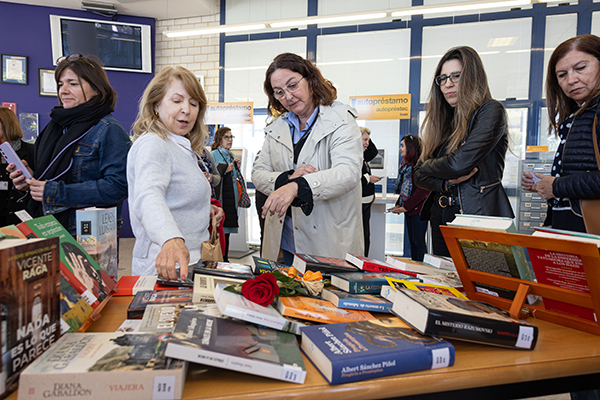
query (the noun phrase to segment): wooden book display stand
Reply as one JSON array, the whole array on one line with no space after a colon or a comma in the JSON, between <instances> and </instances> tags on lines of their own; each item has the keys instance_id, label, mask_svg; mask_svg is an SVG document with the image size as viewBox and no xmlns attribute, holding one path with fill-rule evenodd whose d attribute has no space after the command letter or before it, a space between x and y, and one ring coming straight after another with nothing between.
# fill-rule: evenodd
<instances>
[{"instance_id":1,"label":"wooden book display stand","mask_svg":"<svg viewBox=\"0 0 600 400\"><path fill-rule=\"evenodd\" d=\"M509 312L513 318L525 318L529 316L590 333L600 336L600 326L598 322L552 310L546 308L541 300L534 305L524 304L528 294L539 296L543 299L550 299L594 310L596 316L600 316L600 250L594 243L589 243L494 231L442 226L441 230L468 298L489 303ZM583 292L475 270L469 268L459 242L460 239L502 244L575 255L581 259L583 268L590 292ZM500 287L517 292L513 300L506 299L477 291L474 282ZM522 313L525 306L528 312Z\"/></svg>"}]
</instances>

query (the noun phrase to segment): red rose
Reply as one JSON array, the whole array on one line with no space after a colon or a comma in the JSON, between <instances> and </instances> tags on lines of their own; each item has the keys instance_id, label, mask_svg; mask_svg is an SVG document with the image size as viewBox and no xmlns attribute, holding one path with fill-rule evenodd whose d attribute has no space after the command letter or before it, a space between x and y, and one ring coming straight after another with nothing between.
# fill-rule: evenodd
<instances>
[{"instance_id":1,"label":"red rose","mask_svg":"<svg viewBox=\"0 0 600 400\"><path fill-rule=\"evenodd\" d=\"M242 295L247 299L258 304L266 307L273 302L275 296L279 295L279 288L277 284L277 281L274 275L270 273L264 273L253 279L249 279L242 284Z\"/></svg>"}]
</instances>

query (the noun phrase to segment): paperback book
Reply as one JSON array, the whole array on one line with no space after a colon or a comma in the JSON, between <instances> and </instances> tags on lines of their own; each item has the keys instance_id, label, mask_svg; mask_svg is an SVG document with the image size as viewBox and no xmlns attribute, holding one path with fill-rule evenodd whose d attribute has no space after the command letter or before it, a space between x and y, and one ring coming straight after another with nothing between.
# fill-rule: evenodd
<instances>
[{"instance_id":1,"label":"paperback book","mask_svg":"<svg viewBox=\"0 0 600 400\"><path fill-rule=\"evenodd\" d=\"M0 241L0 317L1 339L0 389L0 399L16 390L20 373L56 341L61 335L60 292L59 243L57 238L49 239L5 239Z\"/></svg>"},{"instance_id":2,"label":"paperback book","mask_svg":"<svg viewBox=\"0 0 600 400\"><path fill-rule=\"evenodd\" d=\"M182 289L178 290L145 291L142 291L137 293L131 302L127 310L127 319L141 319L147 306L151 304L160 304L179 305L184 306L193 304L192 301L192 289Z\"/></svg>"},{"instance_id":3,"label":"paperback book","mask_svg":"<svg viewBox=\"0 0 600 400\"><path fill-rule=\"evenodd\" d=\"M0 227L0 233L3 234L5 239L24 239L27 237L14 225L6 225L8 226Z\"/></svg>"},{"instance_id":4,"label":"paperback book","mask_svg":"<svg viewBox=\"0 0 600 400\"><path fill-rule=\"evenodd\" d=\"M257 275L268 272L279 271L283 273L287 273L289 266L282 263L279 263L274 261L259 257L253 256L254 265L255 265L253 272L256 276Z\"/></svg>"},{"instance_id":5,"label":"paperback book","mask_svg":"<svg viewBox=\"0 0 600 400\"><path fill-rule=\"evenodd\" d=\"M248 300L242 295L224 290L226 286L218 283L214 290L214 298L219 310L223 315L270 328L300 335L300 328L305 325L285 318L276 308L271 305L265 307Z\"/></svg>"},{"instance_id":6,"label":"paperback book","mask_svg":"<svg viewBox=\"0 0 600 400\"><path fill-rule=\"evenodd\" d=\"M158 276L123 276L117 281L118 290L114 294L114 296L135 296L138 292L148 290L167 290L182 289L186 287L165 286L157 283Z\"/></svg>"},{"instance_id":7,"label":"paperback book","mask_svg":"<svg viewBox=\"0 0 600 400\"><path fill-rule=\"evenodd\" d=\"M356 254L350 253L346 253L346 260L360 269L366 272L400 273L413 277L417 277L417 274L413 272L404 270L386 262L377 260L364 256Z\"/></svg>"},{"instance_id":8,"label":"paperback book","mask_svg":"<svg viewBox=\"0 0 600 400\"><path fill-rule=\"evenodd\" d=\"M180 314L184 310L197 310L206 314L206 315L221 316L221 313L215 304L194 304L190 305L174 304L151 304L146 307L141 320L130 320L133 321L140 321L137 331L145 333L172 333Z\"/></svg>"},{"instance_id":9,"label":"paperback book","mask_svg":"<svg viewBox=\"0 0 600 400\"><path fill-rule=\"evenodd\" d=\"M352 294L339 289L329 288L323 290L321 297L339 308L348 309L363 310L373 312L391 313L392 303L384 298L380 296L368 294Z\"/></svg>"},{"instance_id":10,"label":"paperback book","mask_svg":"<svg viewBox=\"0 0 600 400\"><path fill-rule=\"evenodd\" d=\"M77 241L81 246L98 264L111 278L116 279L117 273L118 254L117 243L117 212L116 207L106 208L100 208L93 207L76 210L76 227Z\"/></svg>"},{"instance_id":11,"label":"paperback book","mask_svg":"<svg viewBox=\"0 0 600 400\"><path fill-rule=\"evenodd\" d=\"M427 292L465 299L468 298L455 288L448 286L419 282L407 280L398 279L390 277L386 277L387 280L390 286L396 291L402 288L410 289L411 290Z\"/></svg>"},{"instance_id":12,"label":"paperback book","mask_svg":"<svg viewBox=\"0 0 600 400\"><path fill-rule=\"evenodd\" d=\"M455 339L519 349L534 350L537 339L539 328L522 320L513 319L504 311L492 305L487 303L421 291L416 291L408 289L399 289L395 294L392 312L422 334L436 336L449 339Z\"/></svg>"},{"instance_id":13,"label":"paperback book","mask_svg":"<svg viewBox=\"0 0 600 400\"><path fill-rule=\"evenodd\" d=\"M359 272L360 270L355 266L342 259L329 257L320 256L305 254L295 253L292 265L294 267L303 274L308 270L315 272L320 271L325 277L335 272Z\"/></svg>"},{"instance_id":14,"label":"paperback book","mask_svg":"<svg viewBox=\"0 0 600 400\"><path fill-rule=\"evenodd\" d=\"M278 302L278 309L281 314L288 317L303 319L324 324L329 324L343 322L351 322L375 319L368 311L342 309L337 307L328 301L319 299L301 296L292 296L290 297L279 297Z\"/></svg>"},{"instance_id":15,"label":"paperback book","mask_svg":"<svg viewBox=\"0 0 600 400\"><path fill-rule=\"evenodd\" d=\"M297 340L294 334L257 326L251 323L209 316L197 311L183 311L180 315L170 341L167 347L166 356L174 358L260 376L301 384L305 381L306 371Z\"/></svg>"},{"instance_id":16,"label":"paperback book","mask_svg":"<svg viewBox=\"0 0 600 400\"><path fill-rule=\"evenodd\" d=\"M30 400L43 398L62 399L132 400L137 399L181 399L188 364L182 361L165 358L165 351L170 335L159 334L113 333L74 333L65 335L21 374L18 400Z\"/></svg>"},{"instance_id":17,"label":"paperback book","mask_svg":"<svg viewBox=\"0 0 600 400\"><path fill-rule=\"evenodd\" d=\"M194 274L199 274L212 275L246 280L254 278L254 274L252 273L252 269L249 265L234 263L215 261L200 260L194 267Z\"/></svg>"},{"instance_id":18,"label":"paperback book","mask_svg":"<svg viewBox=\"0 0 600 400\"><path fill-rule=\"evenodd\" d=\"M302 350L330 384L339 384L386 376L431 369L450 367L454 364L455 353L453 345L443 340L422 335L410 328L397 317L367 321L314 326L302 328Z\"/></svg>"},{"instance_id":19,"label":"paperback book","mask_svg":"<svg viewBox=\"0 0 600 400\"><path fill-rule=\"evenodd\" d=\"M195 274L194 277L193 298L192 299L193 303L198 303L202 302L211 303L215 303L215 289L218 284L222 284L226 286L238 284L242 284L245 280L218 276L199 274Z\"/></svg>"},{"instance_id":20,"label":"paperback book","mask_svg":"<svg viewBox=\"0 0 600 400\"><path fill-rule=\"evenodd\" d=\"M418 280L417 278L413 278L401 273L369 273L356 272L352 273L335 273L331 275L331 284L336 287L350 293L367 294L379 294L383 285L389 285L389 284L385 277L390 277L403 280L410 279Z\"/></svg>"},{"instance_id":21,"label":"paperback book","mask_svg":"<svg viewBox=\"0 0 600 400\"><path fill-rule=\"evenodd\" d=\"M429 253L425 253L423 262L435 268L452 271L456 271L455 265L450 257L437 256Z\"/></svg>"},{"instance_id":22,"label":"paperback book","mask_svg":"<svg viewBox=\"0 0 600 400\"><path fill-rule=\"evenodd\" d=\"M90 317L94 311L93 307L89 305L85 298L72 287L65 278L61 274L60 279L60 299L61 317L63 322L62 326L61 333L71 332L75 332L79 330L85 330L91 323Z\"/></svg>"},{"instance_id":23,"label":"paperback book","mask_svg":"<svg viewBox=\"0 0 600 400\"><path fill-rule=\"evenodd\" d=\"M418 274L435 275L446 274L450 272L448 271L439 269L429 265L412 260L408 258L401 257L389 255L386 258L386 262L394 266L403 271Z\"/></svg>"}]
</instances>

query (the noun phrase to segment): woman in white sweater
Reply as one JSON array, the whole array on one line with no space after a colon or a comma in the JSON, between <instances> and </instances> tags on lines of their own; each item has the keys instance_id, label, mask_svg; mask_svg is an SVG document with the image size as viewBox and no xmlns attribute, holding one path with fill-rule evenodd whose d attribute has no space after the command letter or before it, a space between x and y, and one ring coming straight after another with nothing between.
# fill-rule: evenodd
<instances>
[{"instance_id":1,"label":"woman in white sweater","mask_svg":"<svg viewBox=\"0 0 600 400\"><path fill-rule=\"evenodd\" d=\"M158 274L171 279L177 279L175 264L179 264L181 277L186 279L188 265L196 263L200 259L202 242L209 238L208 227L211 216L217 213L218 219L222 218L222 210L210 204L211 188L205 174L206 167L200 157L207 131L203 122L207 103L205 95L195 76L183 67L168 67L155 76L146 89L140 103L138 116L133 128L134 143L128 156L127 173L131 222L136 241L133 252L132 275L151 275Z\"/></svg>"}]
</instances>

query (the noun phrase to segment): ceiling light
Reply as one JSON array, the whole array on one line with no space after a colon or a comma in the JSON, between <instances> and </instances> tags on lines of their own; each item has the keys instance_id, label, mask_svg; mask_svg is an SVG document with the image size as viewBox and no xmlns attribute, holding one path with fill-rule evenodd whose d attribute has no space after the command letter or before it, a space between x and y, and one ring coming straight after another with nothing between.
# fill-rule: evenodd
<instances>
[{"instance_id":1,"label":"ceiling light","mask_svg":"<svg viewBox=\"0 0 600 400\"><path fill-rule=\"evenodd\" d=\"M420 15L449 12L465 11L485 9L505 7L511 7L530 4L532 0L501 0L493 1L478 2L470 1L471 2L452 3L445 5L416 6L392 12L391 17L398 17L416 15Z\"/></svg>"},{"instance_id":2,"label":"ceiling light","mask_svg":"<svg viewBox=\"0 0 600 400\"><path fill-rule=\"evenodd\" d=\"M278 21L269 23L269 27L276 28L302 26L316 24L348 22L384 18L387 16L387 12L378 12L376 13L371 13L367 14L361 13L345 14L341 14L326 16L318 16L285 20Z\"/></svg>"},{"instance_id":3,"label":"ceiling light","mask_svg":"<svg viewBox=\"0 0 600 400\"><path fill-rule=\"evenodd\" d=\"M211 34L226 33L236 32L257 30L267 28L266 23L259 23L257 24L249 24L227 25L223 25L211 27L195 29L185 30L165 31L164 35L170 38L182 37L186 36L207 35Z\"/></svg>"},{"instance_id":4,"label":"ceiling light","mask_svg":"<svg viewBox=\"0 0 600 400\"><path fill-rule=\"evenodd\" d=\"M111 16L116 15L118 11L113 4L105 3L94 2L82 1L81 4L82 9L93 12L107 14Z\"/></svg>"}]
</instances>

